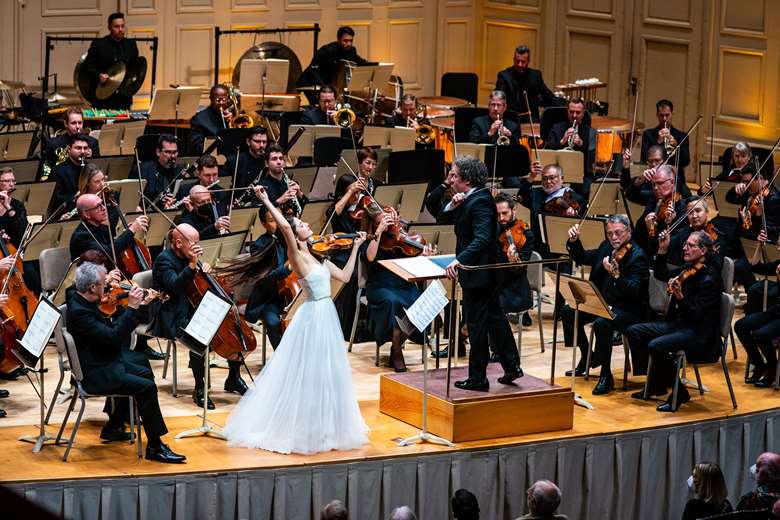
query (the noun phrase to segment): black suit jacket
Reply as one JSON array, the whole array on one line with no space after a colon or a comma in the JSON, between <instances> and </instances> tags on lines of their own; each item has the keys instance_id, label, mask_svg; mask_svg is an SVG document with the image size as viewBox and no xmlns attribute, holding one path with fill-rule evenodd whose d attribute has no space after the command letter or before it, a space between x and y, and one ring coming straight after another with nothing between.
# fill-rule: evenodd
<instances>
[{"instance_id":1,"label":"black suit jacket","mask_svg":"<svg viewBox=\"0 0 780 520\"><path fill-rule=\"evenodd\" d=\"M136 41L124 38L118 42L112 39L110 35L93 40L87 53L83 66L90 78L92 91L97 86L99 73L106 73L109 67L115 63L120 62L127 64L131 61L137 59L139 55ZM99 100L93 105L97 108L106 108L129 109L132 104L132 97L117 93L104 100Z\"/></svg>"},{"instance_id":2,"label":"black suit jacket","mask_svg":"<svg viewBox=\"0 0 780 520\"><path fill-rule=\"evenodd\" d=\"M219 204L208 205L209 210L204 210L204 214L189 211L185 208L182 213L177 219L177 224L184 223L191 225L198 231L200 240L204 240L219 237L219 232L215 226L216 220L212 206L216 211L217 215L221 217L227 215L227 211L225 207Z\"/></svg>"},{"instance_id":3,"label":"black suit jacket","mask_svg":"<svg viewBox=\"0 0 780 520\"><path fill-rule=\"evenodd\" d=\"M243 151L239 154L238 163L238 169L236 170L236 154L230 155L221 170L221 175L233 177L234 171L236 171L236 178L235 187L237 188L249 186L252 182L259 178L266 164L265 155L255 158L249 152ZM236 192L235 198L240 197L241 193Z\"/></svg>"},{"instance_id":4,"label":"black suit jacket","mask_svg":"<svg viewBox=\"0 0 780 520\"><path fill-rule=\"evenodd\" d=\"M61 148L64 149L69 145L70 137L64 134L48 138L46 141L46 147L43 159L53 165L57 162L56 150ZM86 134L81 135L87 142L92 152L92 158L99 157L100 153L99 144L98 140Z\"/></svg>"},{"instance_id":5,"label":"black suit jacket","mask_svg":"<svg viewBox=\"0 0 780 520\"><path fill-rule=\"evenodd\" d=\"M526 113L526 106L523 91L527 92L532 117L539 122L539 106L547 107L554 106L560 106L561 102L544 83L541 71L529 68L523 73L518 73L513 65L498 73L495 89L503 91L506 95L508 108L518 113Z\"/></svg>"},{"instance_id":6,"label":"black suit jacket","mask_svg":"<svg viewBox=\"0 0 780 520\"><path fill-rule=\"evenodd\" d=\"M339 62L342 60L352 61L358 65L364 65L367 61L359 56L355 47L351 47L349 51L343 51L337 40L321 47L315 54L310 65L302 73L297 83L298 86L319 85L324 85L333 84L335 80L335 76Z\"/></svg>"},{"instance_id":7,"label":"black suit jacket","mask_svg":"<svg viewBox=\"0 0 780 520\"><path fill-rule=\"evenodd\" d=\"M429 213L439 222L439 217L449 200L445 198L445 194L447 186L441 183L440 185L431 190L426 198L425 206Z\"/></svg>"},{"instance_id":8,"label":"black suit jacket","mask_svg":"<svg viewBox=\"0 0 780 520\"><path fill-rule=\"evenodd\" d=\"M456 236L456 258L462 265L484 265L496 262L497 254L497 213L495 204L488 190L484 188L477 188L462 204L453 210L445 211L441 215L443 223L454 223ZM493 282L493 277L488 270L472 271L460 270L459 279L461 287L465 289L488 288Z\"/></svg>"},{"instance_id":9,"label":"black suit jacket","mask_svg":"<svg viewBox=\"0 0 780 520\"><path fill-rule=\"evenodd\" d=\"M66 203L65 211L69 211L75 207L75 196L78 191L78 183L82 167L73 163L69 157L61 164L53 168L52 173L55 183L55 188L50 202L49 211L53 211L63 203Z\"/></svg>"},{"instance_id":10,"label":"black suit jacket","mask_svg":"<svg viewBox=\"0 0 780 520\"><path fill-rule=\"evenodd\" d=\"M189 150L189 154L199 158L203 153L205 137L216 137L219 131L225 128L225 122L221 114L213 109L210 105L197 112L190 120Z\"/></svg>"},{"instance_id":11,"label":"black suit jacket","mask_svg":"<svg viewBox=\"0 0 780 520\"><path fill-rule=\"evenodd\" d=\"M332 124L330 119L326 113L321 110L317 105L308 109L304 111L301 117L301 124L308 125L327 125Z\"/></svg>"},{"instance_id":12,"label":"black suit jacket","mask_svg":"<svg viewBox=\"0 0 780 520\"><path fill-rule=\"evenodd\" d=\"M189 268L187 260L177 257L173 251L169 248L161 252L154 261L153 268L153 287L164 292L169 296L169 300L161 305L159 315L152 325L152 331L155 336L163 337L169 339L174 339L180 335L182 330L187 324L194 310L186 295L185 289L195 276L195 271Z\"/></svg>"},{"instance_id":13,"label":"black suit jacket","mask_svg":"<svg viewBox=\"0 0 780 520\"><path fill-rule=\"evenodd\" d=\"M582 152L584 156L584 175L592 176L592 166L594 159L596 141L596 132L588 125L582 124L578 126L577 133L582 140L582 146L573 146L574 150ZM559 143L566 132L572 125L566 120L555 124L551 128L550 132L545 141L545 148L555 150L563 149L568 145Z\"/></svg>"},{"instance_id":14,"label":"black suit jacket","mask_svg":"<svg viewBox=\"0 0 780 520\"><path fill-rule=\"evenodd\" d=\"M649 128L643 131L642 136L641 162L647 162L647 153L650 147L654 145L658 145L658 138L659 132L663 127L660 125L654 128ZM682 169L690 164L689 140L686 140L680 147L680 156L679 165ZM670 129L672 135L679 144L685 136L684 132L672 126ZM676 160L672 159L669 164L674 165Z\"/></svg>"},{"instance_id":15,"label":"black suit jacket","mask_svg":"<svg viewBox=\"0 0 780 520\"><path fill-rule=\"evenodd\" d=\"M130 337L138 322L133 312L126 310L113 319L104 315L98 308L97 303L88 301L73 290L67 304L66 320L68 332L73 336L84 376L83 386L88 392L99 393L109 393L120 385L122 376L126 373L121 356L122 350L129 347Z\"/></svg>"},{"instance_id":16,"label":"black suit jacket","mask_svg":"<svg viewBox=\"0 0 780 520\"><path fill-rule=\"evenodd\" d=\"M517 193L521 199L521 204L530 210L530 224L536 238L542 236L539 224L539 215L545 213L544 208L548 194L540 187L535 187L525 179L521 179L520 186ZM535 250L539 252L543 257L547 258L550 253L549 246L539 239L535 241ZM569 190L574 200L579 204L580 208L584 208L584 198L579 194L573 190Z\"/></svg>"},{"instance_id":17,"label":"black suit jacket","mask_svg":"<svg viewBox=\"0 0 780 520\"><path fill-rule=\"evenodd\" d=\"M83 253L88 250L97 250L105 253L110 259L112 254L111 240L107 226L92 226L82 221L76 228L71 236L69 246L72 261L77 258ZM126 230L114 238L114 249L117 255L118 255L134 244L134 235L130 230Z\"/></svg>"},{"instance_id":18,"label":"black suit jacket","mask_svg":"<svg viewBox=\"0 0 780 520\"><path fill-rule=\"evenodd\" d=\"M469 134L469 142L481 144L495 144L498 136L498 131L492 136L488 136L488 131L493 122L488 115L476 117L472 121L472 125ZM505 127L511 131L510 144L518 145L519 141L520 135L519 125L515 122L505 118L503 121Z\"/></svg>"},{"instance_id":19,"label":"black suit jacket","mask_svg":"<svg viewBox=\"0 0 780 520\"><path fill-rule=\"evenodd\" d=\"M172 182L184 167L177 165L172 168L163 168L157 160L150 160L141 163L141 178L145 180L144 195L152 201L155 201L169 185L172 191L174 186ZM137 164L134 162L128 178L138 178ZM156 204L162 209L161 203L157 200Z\"/></svg>"},{"instance_id":20,"label":"black suit jacket","mask_svg":"<svg viewBox=\"0 0 780 520\"><path fill-rule=\"evenodd\" d=\"M639 319L644 315L645 304L647 300L650 263L644 251L633 242L630 250L624 255L619 264L620 277L615 278L607 272L602 263L604 257L609 257L612 253L612 247L608 240L603 241L597 249L585 250L580 240L573 242L567 240L566 246L572 259L579 265L588 265L591 269L589 280L595 284L609 305L632 315Z\"/></svg>"},{"instance_id":21,"label":"black suit jacket","mask_svg":"<svg viewBox=\"0 0 780 520\"><path fill-rule=\"evenodd\" d=\"M0 230L4 231L8 236L12 244L18 248L22 237L27 227L28 222L27 218L26 209L23 203L17 199L11 198L10 201L11 209L0 217ZM12 218L9 214L10 210L16 212Z\"/></svg>"}]
</instances>

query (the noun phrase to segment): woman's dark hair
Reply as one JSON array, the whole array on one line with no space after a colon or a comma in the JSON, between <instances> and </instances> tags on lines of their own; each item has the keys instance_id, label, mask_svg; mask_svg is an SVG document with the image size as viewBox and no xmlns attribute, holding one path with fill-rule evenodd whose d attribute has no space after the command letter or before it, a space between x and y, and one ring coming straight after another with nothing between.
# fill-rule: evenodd
<instances>
[{"instance_id":1,"label":"woman's dark hair","mask_svg":"<svg viewBox=\"0 0 780 520\"><path fill-rule=\"evenodd\" d=\"M377 162L377 153L373 148L364 147L357 150L357 155L358 163L362 163L366 158L370 158Z\"/></svg>"}]
</instances>

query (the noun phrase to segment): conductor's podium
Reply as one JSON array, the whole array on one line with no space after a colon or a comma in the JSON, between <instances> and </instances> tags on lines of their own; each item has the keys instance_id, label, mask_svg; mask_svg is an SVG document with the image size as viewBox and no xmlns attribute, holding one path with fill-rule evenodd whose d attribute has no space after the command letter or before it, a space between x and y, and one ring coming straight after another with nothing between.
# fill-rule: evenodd
<instances>
[{"instance_id":1,"label":"conductor's podium","mask_svg":"<svg viewBox=\"0 0 780 520\"><path fill-rule=\"evenodd\" d=\"M498 377L504 375L500 365L495 363L488 366L489 393L463 390L451 386L450 397L446 397L446 369L428 370L427 428L428 432L453 442L462 442L568 429L572 428L574 400L571 389L555 385L530 375L517 379L513 385L504 385L497 382ZM380 379L380 412L419 428L422 424L423 371L395 374L383 374ZM464 366L452 368L451 381L466 379L468 369Z\"/></svg>"}]
</instances>

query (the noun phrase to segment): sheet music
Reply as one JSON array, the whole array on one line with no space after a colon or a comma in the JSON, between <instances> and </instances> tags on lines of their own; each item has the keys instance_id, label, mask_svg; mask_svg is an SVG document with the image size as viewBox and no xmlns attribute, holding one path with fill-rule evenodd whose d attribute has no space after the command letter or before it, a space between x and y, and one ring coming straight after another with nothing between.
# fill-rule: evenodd
<instances>
[{"instance_id":1,"label":"sheet music","mask_svg":"<svg viewBox=\"0 0 780 520\"><path fill-rule=\"evenodd\" d=\"M412 305L409 309L406 309L406 316L417 329L422 332L439 314L449 302L445 288L438 280L434 280L416 301Z\"/></svg>"},{"instance_id":2,"label":"sheet music","mask_svg":"<svg viewBox=\"0 0 780 520\"><path fill-rule=\"evenodd\" d=\"M415 278L424 278L445 276L445 270L433 262L428 257L420 256L414 257L396 259L395 263Z\"/></svg>"},{"instance_id":3,"label":"sheet music","mask_svg":"<svg viewBox=\"0 0 780 520\"><path fill-rule=\"evenodd\" d=\"M39 303L28 325L28 327L23 337L19 342L23 348L37 358L41 355L46 345L51 337L56 326L60 319L60 311L43 298Z\"/></svg>"},{"instance_id":4,"label":"sheet music","mask_svg":"<svg viewBox=\"0 0 780 520\"><path fill-rule=\"evenodd\" d=\"M210 291L207 291L194 313L190 321L184 330L187 334L204 345L209 345L225 317L231 308L230 304Z\"/></svg>"}]
</instances>

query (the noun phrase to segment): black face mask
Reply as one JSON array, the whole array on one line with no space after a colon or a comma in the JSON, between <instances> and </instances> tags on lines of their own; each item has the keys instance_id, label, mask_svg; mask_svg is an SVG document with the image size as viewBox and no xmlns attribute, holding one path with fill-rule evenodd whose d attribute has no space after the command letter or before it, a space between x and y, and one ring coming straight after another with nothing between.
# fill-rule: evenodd
<instances>
[{"instance_id":1,"label":"black face mask","mask_svg":"<svg viewBox=\"0 0 780 520\"><path fill-rule=\"evenodd\" d=\"M210 206L212 206L209 204L202 204L202 205L196 208L195 208L194 212L198 215L202 217L210 217L212 214L212 210Z\"/></svg>"}]
</instances>

